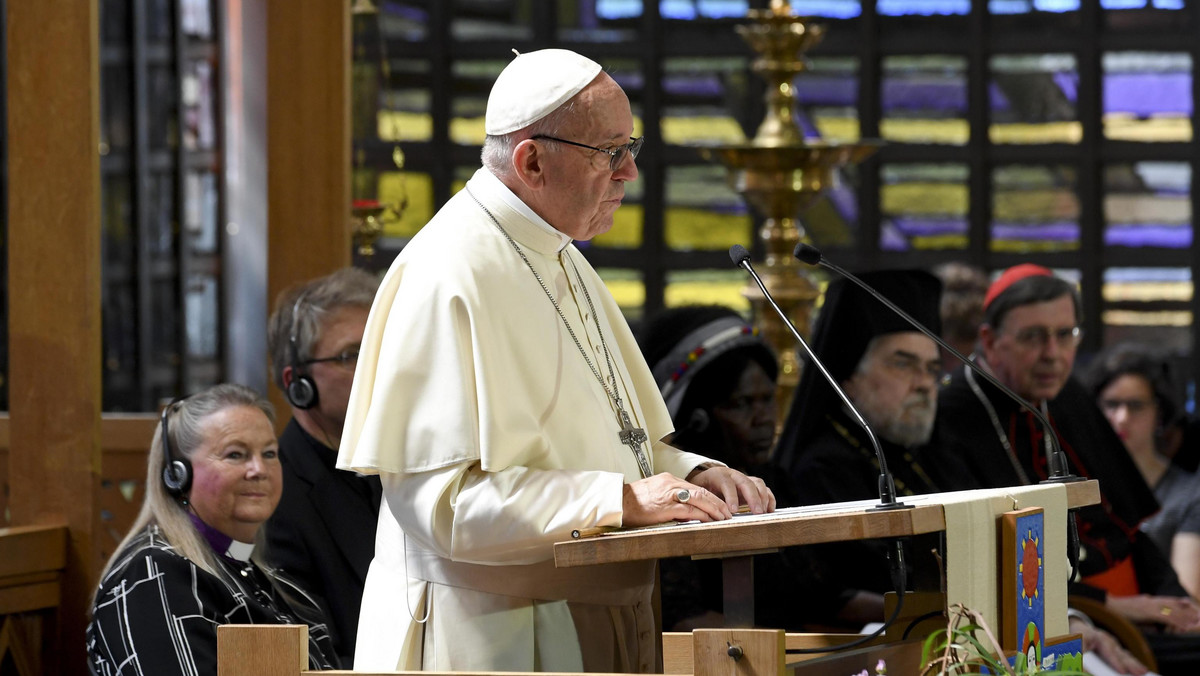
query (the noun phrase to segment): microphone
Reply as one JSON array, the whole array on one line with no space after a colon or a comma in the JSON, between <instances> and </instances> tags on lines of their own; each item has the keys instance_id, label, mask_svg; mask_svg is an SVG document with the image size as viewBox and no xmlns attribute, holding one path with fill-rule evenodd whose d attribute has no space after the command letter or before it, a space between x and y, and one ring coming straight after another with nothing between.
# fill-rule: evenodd
<instances>
[{"instance_id":1,"label":"microphone","mask_svg":"<svg viewBox=\"0 0 1200 676\"><path fill-rule=\"evenodd\" d=\"M855 275L828 260L817 248L801 241L794 249L794 257L804 263L824 267L852 282L882 303L961 362L974 373L983 378L1038 419L1045 435L1050 441L1051 450L1047 455L1049 478L1039 483L1065 483L1083 480L1070 473L1067 461L1056 434L1045 415L1037 408L1002 383L990 373L980 367ZM1079 537L1075 520L1071 514L1068 519L1068 554L1072 567L1072 580L1078 563L1079 547Z\"/></svg>"},{"instance_id":2,"label":"microphone","mask_svg":"<svg viewBox=\"0 0 1200 676\"><path fill-rule=\"evenodd\" d=\"M811 362L821 373L867 435L874 450L880 468L879 485L880 504L872 509L886 510L912 507L897 500L893 477L888 469L886 459L881 447L873 431L837 381L830 373L773 298L751 264L749 252L742 245L733 245L728 252L734 265L745 269L752 277L767 300L789 329L796 340L803 347Z\"/></svg>"},{"instance_id":3,"label":"microphone","mask_svg":"<svg viewBox=\"0 0 1200 676\"><path fill-rule=\"evenodd\" d=\"M773 298L751 264L749 252L742 245L733 245L728 251L734 265L745 269L751 276L767 300L809 357L811 364L815 365L865 432L873 447L880 469L878 482L880 501L872 510L893 510L913 507L897 500L893 477L887 467L886 458L873 431L845 392L833 377ZM897 538L890 542L886 552L890 575L897 598L897 603L890 617L873 633L840 646L793 649L786 651L791 654L804 654L834 652L856 648L876 638L893 625L899 616L906 597L907 569L903 539Z\"/></svg>"}]
</instances>

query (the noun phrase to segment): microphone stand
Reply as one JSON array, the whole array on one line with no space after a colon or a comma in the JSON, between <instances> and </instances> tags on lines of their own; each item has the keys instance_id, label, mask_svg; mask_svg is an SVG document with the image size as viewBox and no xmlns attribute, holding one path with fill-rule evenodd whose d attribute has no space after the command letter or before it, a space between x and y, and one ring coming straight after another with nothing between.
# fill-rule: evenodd
<instances>
[{"instance_id":1,"label":"microphone stand","mask_svg":"<svg viewBox=\"0 0 1200 676\"><path fill-rule=\"evenodd\" d=\"M880 467L879 486L880 504L871 509L877 510L887 510L913 507L898 501L893 478L887 466L887 461L875 434L833 376L829 372L791 321L777 304L756 272L750 262L750 256L746 249L740 245L734 245L730 250L730 257L736 265L745 269L752 277L769 303L785 324L809 357L810 361L830 384L840 399L866 433L873 447Z\"/></svg>"},{"instance_id":2,"label":"microphone stand","mask_svg":"<svg viewBox=\"0 0 1200 676\"><path fill-rule=\"evenodd\" d=\"M879 484L880 504L869 509L874 510L908 509L914 506L897 501L894 482L881 447L872 429L787 316L777 304L750 262L750 254L742 245L733 245L728 252L734 264L745 269L751 276L767 300L809 357L811 364L816 366L867 435L874 449L880 468ZM897 596L897 602L890 617L873 633L840 646L787 650L792 654L822 653L842 651L858 647L876 638L893 625L902 610L906 593L907 571L903 541L898 538L891 541L886 553L891 580Z\"/></svg>"},{"instance_id":3,"label":"microphone stand","mask_svg":"<svg viewBox=\"0 0 1200 676\"><path fill-rule=\"evenodd\" d=\"M973 372L984 379L1037 418L1046 436L1050 441L1051 450L1048 454L1049 476L1040 484L1068 483L1082 481L1080 477L1071 474L1066 459L1056 434L1049 421L1041 411L1002 383L990 373L977 365L892 302L856 276L830 261L815 247L801 241L794 249L794 257L808 265L820 265L851 281L904 319L912 326L951 354ZM1073 513L1068 512L1068 555L1072 568L1072 581L1077 573L1080 545L1077 525Z\"/></svg>"}]
</instances>

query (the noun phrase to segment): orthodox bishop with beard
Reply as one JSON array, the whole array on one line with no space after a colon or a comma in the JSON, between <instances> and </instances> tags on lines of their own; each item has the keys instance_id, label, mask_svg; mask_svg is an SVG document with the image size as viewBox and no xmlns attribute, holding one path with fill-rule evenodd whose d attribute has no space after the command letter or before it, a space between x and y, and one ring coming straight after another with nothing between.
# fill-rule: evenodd
<instances>
[{"instance_id":1,"label":"orthodox bishop with beard","mask_svg":"<svg viewBox=\"0 0 1200 676\"><path fill-rule=\"evenodd\" d=\"M899 496L920 494L975 487L971 476L956 457L930 443L934 434L938 387L943 368L938 346L879 301L843 279L831 284L814 330L812 348L872 428L881 445ZM774 458L792 477L798 497L804 505L878 498L879 463L868 436L816 368L807 365ZM829 585L840 585L848 602L873 606L882 621L882 594L891 589L881 541L870 541L821 546L819 573ZM940 331L939 304L942 283L924 270L867 272L861 278L934 332Z\"/></svg>"}]
</instances>

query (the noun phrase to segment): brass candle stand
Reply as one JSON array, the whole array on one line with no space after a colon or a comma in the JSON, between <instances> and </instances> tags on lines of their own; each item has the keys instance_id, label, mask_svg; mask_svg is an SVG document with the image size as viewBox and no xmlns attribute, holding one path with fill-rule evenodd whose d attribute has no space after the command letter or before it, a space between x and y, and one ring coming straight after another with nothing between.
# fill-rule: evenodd
<instances>
[{"instance_id":1,"label":"brass candle stand","mask_svg":"<svg viewBox=\"0 0 1200 676\"><path fill-rule=\"evenodd\" d=\"M796 122L795 77L809 68L803 54L821 41L825 28L793 14L787 1L773 0L768 10L749 10L747 17L752 22L735 27L738 33L758 54L751 68L767 80L766 114L752 141L743 144L716 146L701 149L707 158L720 160L727 168L729 182L764 219L758 234L764 244L765 260L757 269L777 303L806 337L809 332L812 309L819 292L810 275L791 254L797 242L808 239L799 217L833 182L834 169L862 161L881 145L875 141L847 144L805 140ZM800 364L794 340L782 321L768 306L757 286L750 284L743 292L754 307L757 327L779 357L778 401L781 413L786 413L800 376Z\"/></svg>"}]
</instances>

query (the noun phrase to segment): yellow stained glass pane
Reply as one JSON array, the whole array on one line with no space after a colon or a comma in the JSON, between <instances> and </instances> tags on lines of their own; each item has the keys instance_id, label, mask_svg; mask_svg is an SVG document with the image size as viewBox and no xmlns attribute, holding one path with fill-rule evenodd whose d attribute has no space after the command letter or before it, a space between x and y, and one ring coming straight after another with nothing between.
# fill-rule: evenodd
<instances>
[{"instance_id":1,"label":"yellow stained glass pane","mask_svg":"<svg viewBox=\"0 0 1200 676\"><path fill-rule=\"evenodd\" d=\"M645 302L645 285L641 273L635 270L612 268L598 268L597 272L627 318L636 318L642 315Z\"/></svg>"},{"instance_id":2,"label":"yellow stained glass pane","mask_svg":"<svg viewBox=\"0 0 1200 676\"><path fill-rule=\"evenodd\" d=\"M880 124L881 134L886 140L904 143L930 143L954 145L965 145L969 140L969 124L964 120L902 119L885 119Z\"/></svg>"},{"instance_id":3,"label":"yellow stained glass pane","mask_svg":"<svg viewBox=\"0 0 1200 676\"><path fill-rule=\"evenodd\" d=\"M861 137L860 124L855 111L851 117L835 115L829 110L816 110L815 115L815 123L822 139L831 142L841 142L850 143L859 141Z\"/></svg>"},{"instance_id":4,"label":"yellow stained glass pane","mask_svg":"<svg viewBox=\"0 0 1200 676\"><path fill-rule=\"evenodd\" d=\"M734 214L722 213L696 208L677 207L666 209L665 231L668 247L677 250L725 250L735 244L745 244L751 234L752 221L748 214Z\"/></svg>"},{"instance_id":5,"label":"yellow stained glass pane","mask_svg":"<svg viewBox=\"0 0 1200 676\"><path fill-rule=\"evenodd\" d=\"M698 304L716 304L730 307L744 314L750 311L750 303L742 294L742 289L746 287L746 281L743 273L738 270L696 270L692 271L674 271L667 274L664 296L665 306L670 307Z\"/></svg>"},{"instance_id":6,"label":"yellow stained glass pane","mask_svg":"<svg viewBox=\"0 0 1200 676\"><path fill-rule=\"evenodd\" d=\"M1110 113L1103 116L1104 137L1114 140L1141 142L1191 142L1193 133L1191 121L1187 117L1165 115L1142 119L1125 114Z\"/></svg>"},{"instance_id":7,"label":"yellow stained glass pane","mask_svg":"<svg viewBox=\"0 0 1200 676\"><path fill-rule=\"evenodd\" d=\"M1164 281L1160 282L1105 282L1102 287L1102 294L1105 302L1138 301L1171 301L1190 302L1193 294L1193 286L1192 282L1176 281Z\"/></svg>"},{"instance_id":8,"label":"yellow stained glass pane","mask_svg":"<svg viewBox=\"0 0 1200 676\"><path fill-rule=\"evenodd\" d=\"M1061 143L1078 144L1082 139L1082 125L1078 122L1048 122L1050 123L1030 124L1011 123L1007 124L993 124L989 126L989 138L992 143L1001 144L1036 144Z\"/></svg>"},{"instance_id":9,"label":"yellow stained glass pane","mask_svg":"<svg viewBox=\"0 0 1200 676\"><path fill-rule=\"evenodd\" d=\"M377 133L380 140L387 142L412 141L428 141L432 136L432 125L431 116L426 113L420 113L384 110L378 113Z\"/></svg>"},{"instance_id":10,"label":"yellow stained glass pane","mask_svg":"<svg viewBox=\"0 0 1200 676\"><path fill-rule=\"evenodd\" d=\"M611 248L637 248L641 246L643 237L644 210L640 204L624 204L614 213L614 225L608 232L591 239L592 244L598 247Z\"/></svg>"},{"instance_id":11,"label":"yellow stained glass pane","mask_svg":"<svg viewBox=\"0 0 1200 676\"><path fill-rule=\"evenodd\" d=\"M1109 310L1102 313L1102 320L1105 325L1116 326L1151 326L1188 327L1192 326L1193 316L1192 312L1183 310L1175 311L1146 311L1124 310Z\"/></svg>"},{"instance_id":12,"label":"yellow stained glass pane","mask_svg":"<svg viewBox=\"0 0 1200 676\"><path fill-rule=\"evenodd\" d=\"M378 177L377 190L377 198L381 203L398 204L406 204L398 220L389 216L384 218L383 237L410 238L431 219L434 213L432 182L430 175L422 173L393 171L395 172L381 172Z\"/></svg>"},{"instance_id":13,"label":"yellow stained glass pane","mask_svg":"<svg viewBox=\"0 0 1200 676\"><path fill-rule=\"evenodd\" d=\"M733 118L710 115L701 115L689 116L673 115L662 118L661 127L664 141L669 144L683 145L706 144L733 144L746 142L746 138L739 124Z\"/></svg>"},{"instance_id":14,"label":"yellow stained glass pane","mask_svg":"<svg viewBox=\"0 0 1200 676\"><path fill-rule=\"evenodd\" d=\"M881 210L888 214L923 215L963 215L967 213L969 205L969 187L964 184L956 184L925 182L884 185L881 189Z\"/></svg>"}]
</instances>

